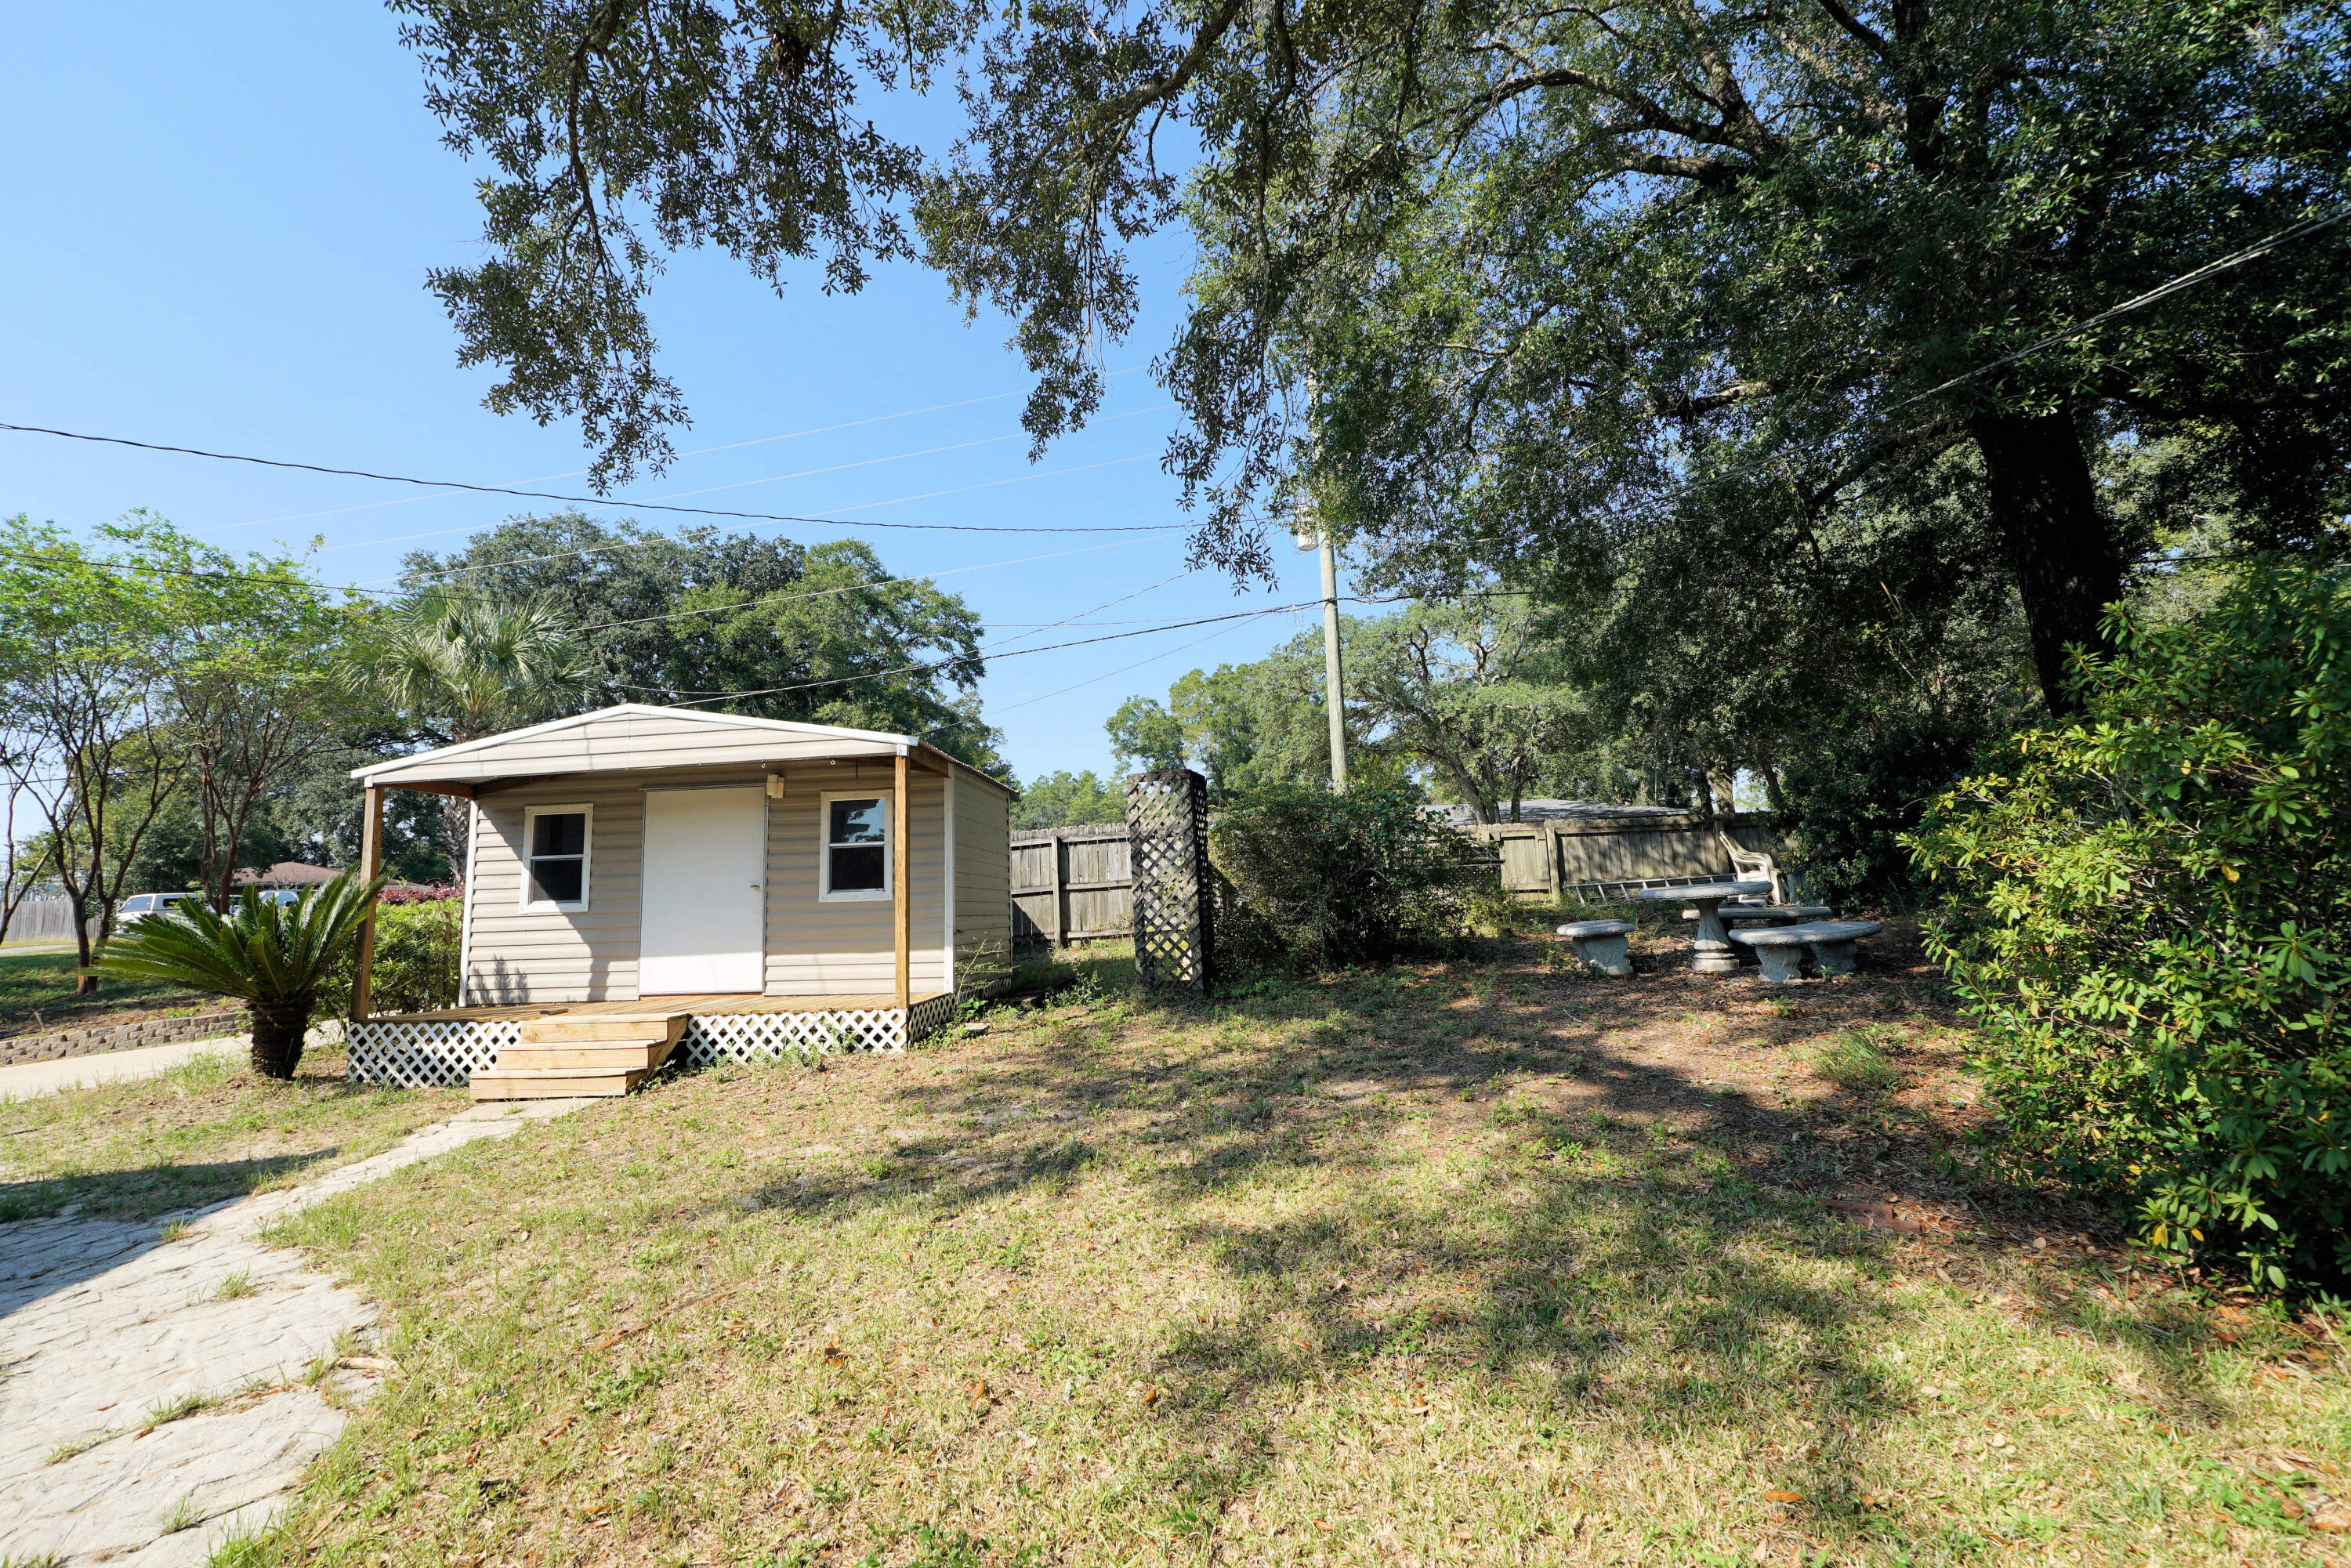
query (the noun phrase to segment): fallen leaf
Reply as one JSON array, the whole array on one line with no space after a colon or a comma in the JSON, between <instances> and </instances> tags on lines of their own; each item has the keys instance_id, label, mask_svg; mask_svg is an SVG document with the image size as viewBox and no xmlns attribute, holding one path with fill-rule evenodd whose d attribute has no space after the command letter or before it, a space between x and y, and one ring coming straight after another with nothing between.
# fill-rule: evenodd
<instances>
[{"instance_id":1,"label":"fallen leaf","mask_svg":"<svg viewBox=\"0 0 2351 1568\"><path fill-rule=\"evenodd\" d=\"M1803 1500L1802 1494L1794 1491L1781 1490L1769 1490L1765 1495L1768 1501L1782 1503L1791 1503Z\"/></svg>"},{"instance_id":2,"label":"fallen leaf","mask_svg":"<svg viewBox=\"0 0 2351 1568\"><path fill-rule=\"evenodd\" d=\"M1147 1391L1142 1397L1142 1403L1146 1406L1154 1405L1161 1396L1165 1390L1155 1386Z\"/></svg>"}]
</instances>

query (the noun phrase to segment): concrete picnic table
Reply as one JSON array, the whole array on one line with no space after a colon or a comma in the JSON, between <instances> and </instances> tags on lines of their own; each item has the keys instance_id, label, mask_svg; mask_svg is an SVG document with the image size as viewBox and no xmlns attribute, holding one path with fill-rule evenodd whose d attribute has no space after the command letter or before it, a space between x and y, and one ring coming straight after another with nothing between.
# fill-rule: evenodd
<instances>
[{"instance_id":1,"label":"concrete picnic table","mask_svg":"<svg viewBox=\"0 0 2351 1568\"><path fill-rule=\"evenodd\" d=\"M1691 967L1695 972L1712 974L1737 973L1740 965L1719 910L1723 901L1770 892L1770 882L1758 880L1639 890L1635 896L1651 901L1681 903L1695 907L1698 914Z\"/></svg>"}]
</instances>

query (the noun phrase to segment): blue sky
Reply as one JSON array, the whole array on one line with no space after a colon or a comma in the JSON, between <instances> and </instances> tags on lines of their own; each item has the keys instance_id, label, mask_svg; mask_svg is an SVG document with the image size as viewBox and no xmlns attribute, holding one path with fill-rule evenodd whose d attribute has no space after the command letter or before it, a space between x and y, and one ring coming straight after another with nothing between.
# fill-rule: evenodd
<instances>
[{"instance_id":1,"label":"blue sky","mask_svg":"<svg viewBox=\"0 0 2351 1568\"><path fill-rule=\"evenodd\" d=\"M491 415L480 403L492 372L456 369L455 335L422 282L427 268L479 254L471 171L444 148L422 102L422 77L381 8L285 5L232 10L96 4L19 13L0 71L14 132L0 186L14 243L0 248L0 420L381 471L579 491L587 459L572 429ZM1030 465L1017 418L1029 380L998 318L967 325L936 276L914 267L883 270L862 296L826 298L810 272L777 300L718 254L674 257L653 307L665 360L695 416L674 444L692 455L622 493L601 516L630 516L626 501L703 491L687 504L796 514L862 507L837 528L743 524L804 540L862 536L902 573L988 566L942 579L976 606L1008 652L1040 626L1150 588L1090 618L1107 632L1312 597L1313 559L1281 549L1282 584L1241 594L1212 572L1158 585L1182 570L1184 514L1157 461L1175 416L1145 370L1173 326L1189 248L1170 235L1143 253L1146 319L1107 359L1121 374L1103 416ZM329 582L382 582L409 549L447 549L528 505L0 433L0 516L22 511L78 529L146 506L213 542L240 549L325 538L315 568ZM1131 693L1158 694L1192 666L1255 658L1312 621L1283 614L996 662L981 688L1019 776L1111 765L1102 721ZM1014 567L990 564L1101 545L1122 536L904 532L860 524L883 520L1018 526L1167 523L1170 535ZM1067 629L1032 633L1041 643L1087 634Z\"/></svg>"}]
</instances>

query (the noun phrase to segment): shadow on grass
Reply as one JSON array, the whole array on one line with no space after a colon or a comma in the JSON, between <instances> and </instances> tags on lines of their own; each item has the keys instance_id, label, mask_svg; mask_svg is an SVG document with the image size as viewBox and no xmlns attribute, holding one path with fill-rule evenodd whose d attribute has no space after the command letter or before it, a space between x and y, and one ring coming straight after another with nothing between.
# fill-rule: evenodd
<instances>
[{"instance_id":1,"label":"shadow on grass","mask_svg":"<svg viewBox=\"0 0 2351 1568\"><path fill-rule=\"evenodd\" d=\"M78 1217L137 1221L234 1199L295 1178L340 1155L339 1145L292 1154L206 1164L168 1163L124 1170L75 1174L0 1184L0 1224L51 1217L72 1210ZM0 1248L5 1248L7 1232L0 1230Z\"/></svg>"},{"instance_id":2,"label":"shadow on grass","mask_svg":"<svg viewBox=\"0 0 2351 1568\"><path fill-rule=\"evenodd\" d=\"M203 1211L294 1179L336 1158L340 1149L331 1146L294 1155L210 1164L168 1165L132 1170L66 1176L0 1185L0 1316L124 1263L164 1241L167 1232L158 1218L193 1219Z\"/></svg>"},{"instance_id":3,"label":"shadow on grass","mask_svg":"<svg viewBox=\"0 0 2351 1568\"><path fill-rule=\"evenodd\" d=\"M1524 1439L1657 1447L1704 1433L1738 1434L1802 1502L1802 1528L1822 1541L1894 1542L1900 1518L1864 1500L1886 1485L1883 1438L1911 1396L1880 1370L1883 1348L1916 1324L1900 1292L1884 1289L1886 1249L1794 1185L1859 1170L1916 1132L1878 1095L1848 1091L1827 1107L1773 1107L1742 1092L1700 1092L1680 1071L1618 1057L1540 1005L1593 995L1588 981L1460 968L1255 987L1251 993L1193 1005L1112 1005L1049 1015L1042 1039L1019 1055L885 1091L885 1101L972 1130L900 1146L904 1181L942 1217L1021 1195L1067 1193L1089 1166L1113 1167L1188 1220L1179 1233L1236 1282L1238 1310L1182 1329L1144 1375L1165 1384L1165 1417L1184 1425L1183 1461L1163 1475L1165 1530L1212 1536L1218 1511L1253 1490L1278 1459L1271 1439L1286 1413L1323 1385L1320 1368L1385 1358L1509 1393L1529 1411ZM2136 1346L2170 1412L2192 1418L2212 1409L2199 1364L2179 1330L2044 1282L2034 1306ZM879 1202L885 1188L811 1174L751 1195L761 1206L806 1213ZM1202 1203L1311 1178L1307 1211L1260 1224L1202 1216ZM1520 1074L1571 1081L1567 1105L1499 1103ZM1858 1128L1855 1148L1822 1146L1823 1122ZM1394 1412L1339 1411L1372 1432ZM1434 1125L1434 1105L1463 1112Z\"/></svg>"}]
</instances>

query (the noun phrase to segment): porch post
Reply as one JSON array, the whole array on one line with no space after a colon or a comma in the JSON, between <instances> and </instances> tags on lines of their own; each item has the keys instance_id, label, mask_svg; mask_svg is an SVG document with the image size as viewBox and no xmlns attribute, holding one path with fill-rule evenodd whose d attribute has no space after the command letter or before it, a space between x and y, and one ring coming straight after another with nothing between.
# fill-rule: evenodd
<instances>
[{"instance_id":1,"label":"porch post","mask_svg":"<svg viewBox=\"0 0 2351 1568\"><path fill-rule=\"evenodd\" d=\"M910 1010L910 857L908 839L909 806L908 802L909 775L908 758L902 748L895 758L892 832L894 942L894 979L895 1005L904 1015ZM911 1016L904 1020L911 1030Z\"/></svg>"},{"instance_id":2,"label":"porch post","mask_svg":"<svg viewBox=\"0 0 2351 1568\"><path fill-rule=\"evenodd\" d=\"M353 1020L364 1020L369 1013L372 960L378 906L377 899L371 897L362 918L357 946L355 976L350 995L350 1016ZM379 785L365 788L361 830L360 874L364 882L371 883L380 871L382 852L383 790Z\"/></svg>"}]
</instances>

